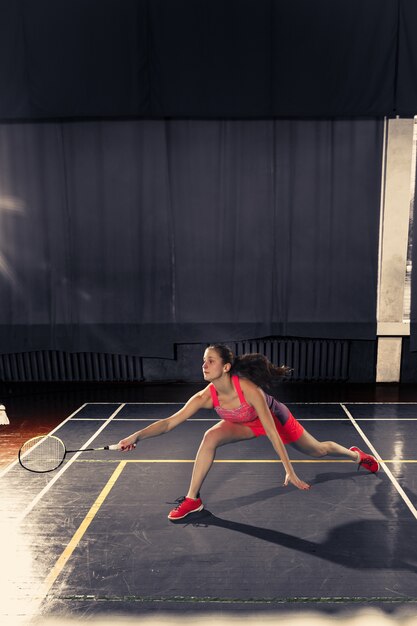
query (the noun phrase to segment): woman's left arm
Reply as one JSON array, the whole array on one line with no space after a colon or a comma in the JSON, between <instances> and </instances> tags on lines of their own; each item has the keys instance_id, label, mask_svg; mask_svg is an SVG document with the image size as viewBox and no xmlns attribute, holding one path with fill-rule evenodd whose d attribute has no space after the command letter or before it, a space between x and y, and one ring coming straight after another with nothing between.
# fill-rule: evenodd
<instances>
[{"instance_id":1,"label":"woman's left arm","mask_svg":"<svg viewBox=\"0 0 417 626\"><path fill-rule=\"evenodd\" d=\"M290 482L299 489L306 490L311 486L299 478L296 474L289 458L285 447L278 433L273 419L267 404L263 391L253 383L249 381L241 379L241 387L247 402L254 407L267 435L280 458L285 469L286 475L284 483L285 487Z\"/></svg>"}]
</instances>

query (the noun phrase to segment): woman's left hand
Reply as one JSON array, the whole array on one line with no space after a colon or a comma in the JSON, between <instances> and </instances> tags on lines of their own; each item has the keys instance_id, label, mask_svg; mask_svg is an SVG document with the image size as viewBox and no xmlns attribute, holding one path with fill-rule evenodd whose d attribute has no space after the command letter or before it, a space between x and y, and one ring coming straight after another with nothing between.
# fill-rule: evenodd
<instances>
[{"instance_id":1,"label":"woman's left hand","mask_svg":"<svg viewBox=\"0 0 417 626\"><path fill-rule=\"evenodd\" d=\"M286 473L285 481L284 482L284 486L288 486L289 482L299 489L302 490L306 490L310 489L310 485L299 478L298 477L294 472L290 473Z\"/></svg>"}]
</instances>

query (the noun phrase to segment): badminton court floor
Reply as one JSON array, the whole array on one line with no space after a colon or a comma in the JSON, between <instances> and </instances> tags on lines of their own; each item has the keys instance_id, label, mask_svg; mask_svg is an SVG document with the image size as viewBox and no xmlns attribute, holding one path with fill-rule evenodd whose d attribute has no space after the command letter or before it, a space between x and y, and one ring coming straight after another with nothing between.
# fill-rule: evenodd
<instances>
[{"instance_id":1,"label":"badminton court floor","mask_svg":"<svg viewBox=\"0 0 417 626\"><path fill-rule=\"evenodd\" d=\"M204 432L216 422L213 412L203 411L168 434L141 442L133 452L85 452L69 454L60 469L44 475L26 471L15 461L0 473L0 545L4 564L1 585L0 619L7 624L30 616L87 618L101 614L128 615L158 612L241 612L304 609L334 612L360 606L375 606L392 613L400 609L417 615L417 404L336 403L316 404L287 403L304 427L320 440L334 440L348 447L354 445L374 454L381 462L380 472L373 476L346 459L310 459L287 447L298 475L313 486L307 493L283 485L284 471L267 437L221 447L201 492L206 509L175 524L166 519L177 498L186 493L196 452ZM82 405L53 431L69 448L109 445L158 419L171 415L182 405L174 403L90 403Z\"/></svg>"}]
</instances>

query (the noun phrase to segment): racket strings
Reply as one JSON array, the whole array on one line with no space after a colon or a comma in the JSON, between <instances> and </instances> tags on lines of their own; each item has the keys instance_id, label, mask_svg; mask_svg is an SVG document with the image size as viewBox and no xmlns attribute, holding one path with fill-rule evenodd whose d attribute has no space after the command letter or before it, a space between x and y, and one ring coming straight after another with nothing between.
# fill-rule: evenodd
<instances>
[{"instance_id":1,"label":"racket strings","mask_svg":"<svg viewBox=\"0 0 417 626\"><path fill-rule=\"evenodd\" d=\"M19 459L22 465L27 469L36 472L43 472L50 471L57 468L62 462L65 456L65 447L62 441L56 437L52 436L39 436L30 440L23 445L19 453Z\"/></svg>"}]
</instances>

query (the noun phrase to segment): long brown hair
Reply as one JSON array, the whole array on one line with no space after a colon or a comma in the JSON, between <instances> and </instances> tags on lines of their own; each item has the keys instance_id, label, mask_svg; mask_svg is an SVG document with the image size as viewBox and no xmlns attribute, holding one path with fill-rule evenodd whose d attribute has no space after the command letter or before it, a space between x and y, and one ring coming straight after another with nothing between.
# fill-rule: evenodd
<instances>
[{"instance_id":1,"label":"long brown hair","mask_svg":"<svg viewBox=\"0 0 417 626\"><path fill-rule=\"evenodd\" d=\"M292 371L287 365L275 366L267 357L259 353L248 353L235 357L231 349L225 344L218 343L208 346L208 349L212 349L216 351L225 364L230 363L231 365L230 374L239 376L250 380L260 387L270 388L273 383L276 382L284 376L288 376Z\"/></svg>"}]
</instances>

